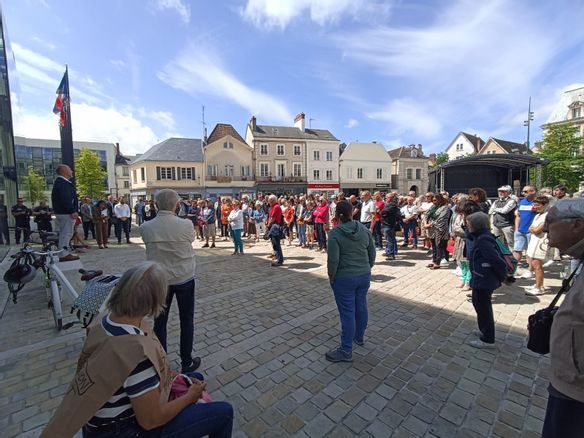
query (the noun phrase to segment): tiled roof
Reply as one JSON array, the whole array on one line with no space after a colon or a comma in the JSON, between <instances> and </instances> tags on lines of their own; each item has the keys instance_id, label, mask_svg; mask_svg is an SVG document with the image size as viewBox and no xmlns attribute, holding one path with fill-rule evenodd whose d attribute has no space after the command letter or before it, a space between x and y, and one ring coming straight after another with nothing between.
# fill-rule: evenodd
<instances>
[{"instance_id":1,"label":"tiled roof","mask_svg":"<svg viewBox=\"0 0 584 438\"><path fill-rule=\"evenodd\" d=\"M146 161L170 161L193 162L204 162L202 147L202 143L201 139L178 138L170 138L153 146L147 151L138 157L132 162L135 163Z\"/></svg>"},{"instance_id":2,"label":"tiled roof","mask_svg":"<svg viewBox=\"0 0 584 438\"><path fill-rule=\"evenodd\" d=\"M491 139L504 149L507 153L512 154L525 154L529 152L526 144L518 143L499 139L493 138Z\"/></svg>"},{"instance_id":3,"label":"tiled roof","mask_svg":"<svg viewBox=\"0 0 584 438\"><path fill-rule=\"evenodd\" d=\"M477 152L485 145L485 141L483 141L480 137L463 132L460 133L465 136L474 147L476 153Z\"/></svg>"},{"instance_id":4,"label":"tiled roof","mask_svg":"<svg viewBox=\"0 0 584 438\"><path fill-rule=\"evenodd\" d=\"M423 155L424 154L419 154L415 157L411 157L411 153L410 153L412 149L408 146L402 146L388 151L387 151L389 155L392 159L405 158L428 158Z\"/></svg>"},{"instance_id":5,"label":"tiled roof","mask_svg":"<svg viewBox=\"0 0 584 438\"><path fill-rule=\"evenodd\" d=\"M265 125L257 125L255 130L252 131L254 138L277 138L288 139L311 140L315 140L338 141L338 140L331 132L327 130L306 128L304 134L298 127L271 126Z\"/></svg>"},{"instance_id":6,"label":"tiled roof","mask_svg":"<svg viewBox=\"0 0 584 438\"><path fill-rule=\"evenodd\" d=\"M211 144L227 136L230 136L244 143L246 142L235 129L232 125L226 124L218 123L213 130L207 140L207 144Z\"/></svg>"}]
</instances>

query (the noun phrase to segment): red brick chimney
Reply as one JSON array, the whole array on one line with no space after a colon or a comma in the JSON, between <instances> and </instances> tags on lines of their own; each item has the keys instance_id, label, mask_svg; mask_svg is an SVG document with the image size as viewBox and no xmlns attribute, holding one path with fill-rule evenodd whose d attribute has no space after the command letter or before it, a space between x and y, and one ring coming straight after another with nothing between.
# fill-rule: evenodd
<instances>
[{"instance_id":1,"label":"red brick chimney","mask_svg":"<svg viewBox=\"0 0 584 438\"><path fill-rule=\"evenodd\" d=\"M294 121L294 125L303 132L305 131L305 114L302 112L295 117Z\"/></svg>"}]
</instances>

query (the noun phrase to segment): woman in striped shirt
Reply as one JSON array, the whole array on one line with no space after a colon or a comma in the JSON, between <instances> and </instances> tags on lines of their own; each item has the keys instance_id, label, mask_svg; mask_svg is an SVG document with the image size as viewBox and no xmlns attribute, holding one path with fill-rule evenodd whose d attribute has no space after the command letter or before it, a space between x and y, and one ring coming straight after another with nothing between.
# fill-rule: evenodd
<instances>
[{"instance_id":1,"label":"woman in striped shirt","mask_svg":"<svg viewBox=\"0 0 584 438\"><path fill-rule=\"evenodd\" d=\"M90 328L78 365L78 370L72 385L42 436L71 436L83 425L83 437L130 437L155 436L227 438L231 436L233 417L233 407L227 402L197 403L201 398L206 386L202 375L195 373L188 374L193 384L183 393L175 394L176 398L169 400L171 376L176 374L169 371L166 355L145 317L159 315L165 302L167 288L165 272L161 266L153 262L145 262L126 271L113 291L107 305L109 312L100 322Z\"/></svg>"}]
</instances>

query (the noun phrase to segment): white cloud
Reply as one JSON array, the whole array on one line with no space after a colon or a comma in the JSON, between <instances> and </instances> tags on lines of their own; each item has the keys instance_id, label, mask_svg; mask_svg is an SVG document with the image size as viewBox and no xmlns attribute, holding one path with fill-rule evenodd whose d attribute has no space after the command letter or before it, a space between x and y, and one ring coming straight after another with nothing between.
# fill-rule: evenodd
<instances>
[{"instance_id":1,"label":"white cloud","mask_svg":"<svg viewBox=\"0 0 584 438\"><path fill-rule=\"evenodd\" d=\"M122 60L116 59L111 59L110 62L111 65L118 70L122 70L126 65L126 62Z\"/></svg>"},{"instance_id":2,"label":"white cloud","mask_svg":"<svg viewBox=\"0 0 584 438\"><path fill-rule=\"evenodd\" d=\"M40 38L36 36L35 36L31 39L34 41L38 44L52 51L55 50L56 46L56 45Z\"/></svg>"},{"instance_id":3,"label":"white cloud","mask_svg":"<svg viewBox=\"0 0 584 438\"><path fill-rule=\"evenodd\" d=\"M157 10L173 10L177 12L184 23L187 24L190 22L191 14L191 7L182 0L154 0L154 8Z\"/></svg>"},{"instance_id":4,"label":"white cloud","mask_svg":"<svg viewBox=\"0 0 584 438\"><path fill-rule=\"evenodd\" d=\"M412 99L406 98L404 99L393 99L382 109L378 111L374 111L367 114L369 118L389 123L391 130L394 134L400 135L406 133L410 133L414 135L425 139L434 137L441 134L442 129L442 125L437 115L430 112L422 105Z\"/></svg>"},{"instance_id":5,"label":"white cloud","mask_svg":"<svg viewBox=\"0 0 584 438\"><path fill-rule=\"evenodd\" d=\"M311 20L320 25L337 22L345 15L356 19L366 14L386 15L389 10L389 2L376 2L369 0L247 0L247 4L240 12L243 18L261 29L279 28L283 29L293 21L308 12Z\"/></svg>"},{"instance_id":6,"label":"white cloud","mask_svg":"<svg viewBox=\"0 0 584 438\"><path fill-rule=\"evenodd\" d=\"M170 131L176 131L176 122L172 113L168 111L163 111L149 110L142 107L137 109L137 113L139 114L141 118L145 118L156 122L167 130Z\"/></svg>"},{"instance_id":7,"label":"white cloud","mask_svg":"<svg viewBox=\"0 0 584 438\"><path fill-rule=\"evenodd\" d=\"M104 108L87 104L72 104L71 109L73 124L73 140L120 143L123 153L130 155L143 152L156 143L158 139L157 135L131 112L114 108ZM38 113L21 109L14 115L15 127L15 135L36 138L59 139L58 118L51 112Z\"/></svg>"},{"instance_id":8,"label":"white cloud","mask_svg":"<svg viewBox=\"0 0 584 438\"><path fill-rule=\"evenodd\" d=\"M355 127L359 125L359 121L357 119L351 118L350 118L345 126L346 128L350 129Z\"/></svg>"},{"instance_id":9,"label":"white cloud","mask_svg":"<svg viewBox=\"0 0 584 438\"><path fill-rule=\"evenodd\" d=\"M210 95L231 101L255 115L275 122L290 123L292 119L291 113L281 100L262 91L251 87L243 83L233 74L223 67L221 60L214 51L207 50L199 45L191 44L173 60L166 65L158 74L159 78L171 87L184 91L195 96Z\"/></svg>"},{"instance_id":10,"label":"white cloud","mask_svg":"<svg viewBox=\"0 0 584 438\"><path fill-rule=\"evenodd\" d=\"M584 38L584 28L578 24L582 15L573 13L573 9L550 4L535 8L528 7L525 1L511 2L500 0L478 3L471 0L457 0L438 12L430 23L416 26L388 25L364 28L356 31L344 31L333 37L333 42L342 53L342 60L349 65L367 69L377 75L390 77L387 88L392 91L399 87L400 93L426 109L418 115L422 117L429 113L440 113L444 125L457 126L487 124L494 130L506 126L508 131L522 129L521 111L527 113L527 100L530 94L537 95L539 103L549 100L541 91L547 81L559 80L548 73L561 54L582 42ZM440 132L438 120L429 121L430 131L417 129L415 121L407 121L394 110L401 106L400 100L389 105L389 110L372 111L370 104L361 109L382 119L401 120L411 133ZM517 23L522 23L520 33Z\"/></svg>"}]
</instances>

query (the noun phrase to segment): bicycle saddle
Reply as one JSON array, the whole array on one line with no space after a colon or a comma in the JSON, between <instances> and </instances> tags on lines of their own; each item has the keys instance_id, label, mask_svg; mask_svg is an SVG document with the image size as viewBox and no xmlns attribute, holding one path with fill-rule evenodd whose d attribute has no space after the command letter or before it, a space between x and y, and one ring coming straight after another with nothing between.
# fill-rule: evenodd
<instances>
[{"instance_id":1,"label":"bicycle saddle","mask_svg":"<svg viewBox=\"0 0 584 438\"><path fill-rule=\"evenodd\" d=\"M83 269L79 269L78 273L82 274L81 279L83 281L89 281L103 274L103 270L90 270L88 271Z\"/></svg>"}]
</instances>

